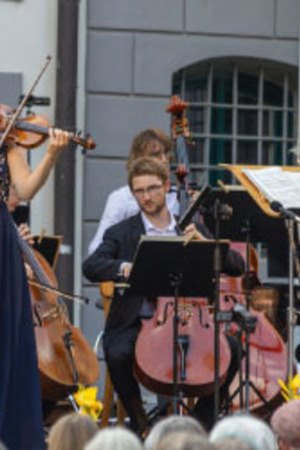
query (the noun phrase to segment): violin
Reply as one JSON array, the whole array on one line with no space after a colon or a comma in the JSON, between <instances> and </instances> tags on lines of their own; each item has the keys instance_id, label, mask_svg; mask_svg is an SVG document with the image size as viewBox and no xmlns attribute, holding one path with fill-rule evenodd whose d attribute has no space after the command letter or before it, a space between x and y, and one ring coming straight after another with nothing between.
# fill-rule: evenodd
<instances>
[{"instance_id":1,"label":"violin","mask_svg":"<svg viewBox=\"0 0 300 450\"><path fill-rule=\"evenodd\" d=\"M79 384L90 385L94 384L99 376L99 367L96 355L79 329L71 324L68 317L66 306L57 293L57 281L54 273L50 265L42 255L32 248L23 240L18 238L24 255L25 260L30 266L34 274L34 279L28 279L31 300L33 321L36 341L39 373L43 400L57 401L65 398L77 389ZM53 287L53 291L49 288Z\"/></svg>"},{"instance_id":2,"label":"violin","mask_svg":"<svg viewBox=\"0 0 300 450\"><path fill-rule=\"evenodd\" d=\"M34 149L40 146L49 136L49 130L52 126L49 120L44 115L37 115L31 112L24 117L16 119L7 136L6 141L13 144L18 145L26 149ZM6 105L0 104L0 134L6 130L13 116L14 112L12 108ZM69 133L71 141L78 145L82 146L85 149L94 149L96 145L92 138L88 136L86 139L82 138L79 133Z\"/></svg>"}]
</instances>

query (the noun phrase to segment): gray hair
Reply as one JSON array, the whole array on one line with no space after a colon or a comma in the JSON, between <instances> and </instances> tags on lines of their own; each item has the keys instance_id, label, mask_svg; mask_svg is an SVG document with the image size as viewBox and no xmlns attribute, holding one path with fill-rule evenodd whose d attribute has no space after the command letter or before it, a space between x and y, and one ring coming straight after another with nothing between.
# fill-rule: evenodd
<instances>
[{"instance_id":1,"label":"gray hair","mask_svg":"<svg viewBox=\"0 0 300 450\"><path fill-rule=\"evenodd\" d=\"M145 450L156 450L158 443L166 434L176 432L192 432L197 433L203 436L208 436L203 426L195 419L189 416L182 416L172 415L161 420L154 425L146 439L144 445Z\"/></svg>"},{"instance_id":2,"label":"gray hair","mask_svg":"<svg viewBox=\"0 0 300 450\"><path fill-rule=\"evenodd\" d=\"M97 433L88 443L84 448L84 450L143 450L143 446L141 442L135 434L129 430L118 426L112 427L103 429L97 432Z\"/></svg>"},{"instance_id":3,"label":"gray hair","mask_svg":"<svg viewBox=\"0 0 300 450\"><path fill-rule=\"evenodd\" d=\"M0 443L0 450L7 450L7 448L1 440Z\"/></svg>"},{"instance_id":4,"label":"gray hair","mask_svg":"<svg viewBox=\"0 0 300 450\"><path fill-rule=\"evenodd\" d=\"M176 432L171 432L166 434L162 438L158 443L156 450L215 450L214 445L209 441L207 436L202 435L198 433L187 431L178 431Z\"/></svg>"},{"instance_id":5,"label":"gray hair","mask_svg":"<svg viewBox=\"0 0 300 450\"><path fill-rule=\"evenodd\" d=\"M234 437L225 437L215 442L214 443L215 450L253 450L253 447L249 444L245 442L244 442L238 438Z\"/></svg>"},{"instance_id":6,"label":"gray hair","mask_svg":"<svg viewBox=\"0 0 300 450\"><path fill-rule=\"evenodd\" d=\"M227 417L218 422L213 428L210 434L210 441L213 443L220 441L226 437L234 437L246 443L254 450L277 450L278 447L275 436L270 427L263 421L257 418L249 416L235 416Z\"/></svg>"}]
</instances>

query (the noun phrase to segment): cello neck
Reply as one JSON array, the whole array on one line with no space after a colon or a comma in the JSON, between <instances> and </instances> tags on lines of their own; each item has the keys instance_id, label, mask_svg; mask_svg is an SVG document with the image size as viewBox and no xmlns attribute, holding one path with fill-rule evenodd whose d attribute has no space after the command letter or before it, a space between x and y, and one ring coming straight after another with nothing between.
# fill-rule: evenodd
<instances>
[{"instance_id":1,"label":"cello neck","mask_svg":"<svg viewBox=\"0 0 300 450\"><path fill-rule=\"evenodd\" d=\"M44 285L49 285L49 282L45 274L41 268L41 267L28 243L21 237L17 227L16 228L17 235L18 237L18 241L22 251L28 263L32 269L39 282Z\"/></svg>"}]
</instances>

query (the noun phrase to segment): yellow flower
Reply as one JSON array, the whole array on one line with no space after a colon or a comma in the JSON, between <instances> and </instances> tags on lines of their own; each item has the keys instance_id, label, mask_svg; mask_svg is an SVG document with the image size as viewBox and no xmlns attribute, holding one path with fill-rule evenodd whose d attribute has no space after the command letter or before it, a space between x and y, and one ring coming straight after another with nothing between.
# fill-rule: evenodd
<instances>
[{"instance_id":1,"label":"yellow flower","mask_svg":"<svg viewBox=\"0 0 300 450\"><path fill-rule=\"evenodd\" d=\"M98 388L93 386L86 388L82 385L79 385L78 391L74 395L75 400L79 408L79 413L88 415L94 419L92 420L97 420L102 411L103 407L102 403L97 400L97 392Z\"/></svg>"},{"instance_id":2,"label":"yellow flower","mask_svg":"<svg viewBox=\"0 0 300 450\"><path fill-rule=\"evenodd\" d=\"M300 387L300 378L298 373L290 382L290 386L293 391L298 391L298 390Z\"/></svg>"},{"instance_id":3,"label":"yellow flower","mask_svg":"<svg viewBox=\"0 0 300 450\"><path fill-rule=\"evenodd\" d=\"M296 399L300 399L299 388L300 390L300 377L298 373L294 378L289 377L287 384L286 385L283 381L279 379L278 382L282 389L281 393L284 398L286 401L290 401Z\"/></svg>"}]
</instances>

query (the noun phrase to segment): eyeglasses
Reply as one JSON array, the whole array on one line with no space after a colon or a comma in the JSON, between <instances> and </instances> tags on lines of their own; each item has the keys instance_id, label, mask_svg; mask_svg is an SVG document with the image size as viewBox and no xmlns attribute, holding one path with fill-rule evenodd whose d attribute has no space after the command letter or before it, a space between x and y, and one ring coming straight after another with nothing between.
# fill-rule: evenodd
<instances>
[{"instance_id":1,"label":"eyeglasses","mask_svg":"<svg viewBox=\"0 0 300 450\"><path fill-rule=\"evenodd\" d=\"M150 185L149 187L142 189L143 188L138 189L134 189L133 192L135 196L140 197L144 196L146 194L150 195L154 195L158 193L158 192L162 187L164 185L160 184L155 184L157 185Z\"/></svg>"}]
</instances>

